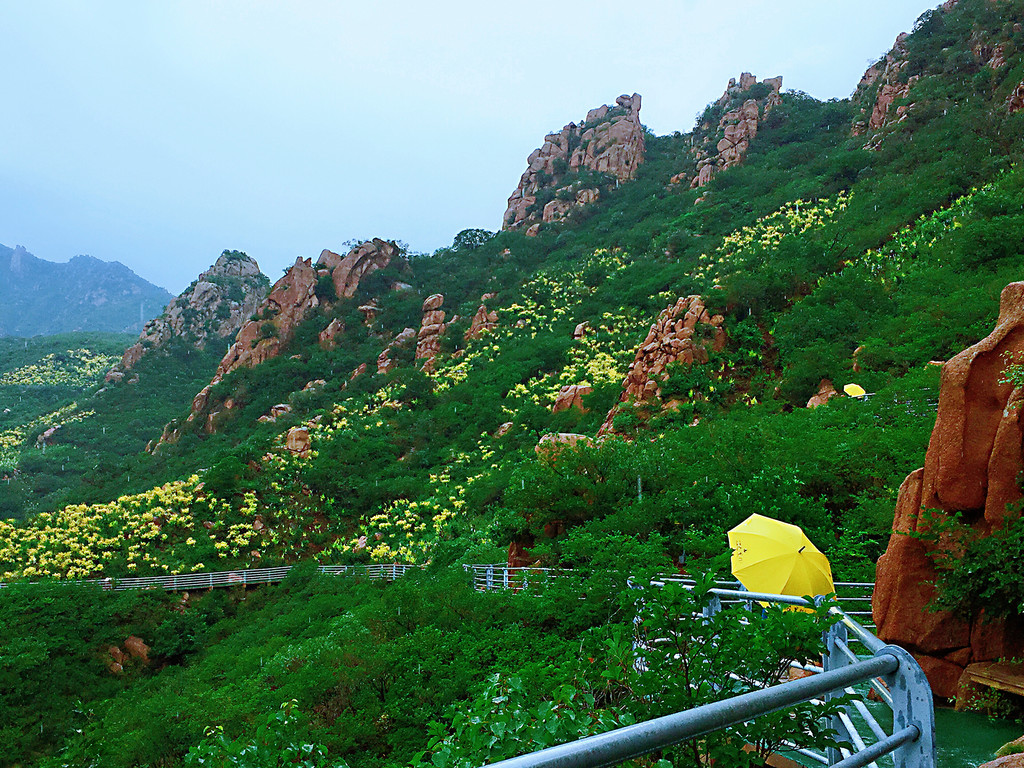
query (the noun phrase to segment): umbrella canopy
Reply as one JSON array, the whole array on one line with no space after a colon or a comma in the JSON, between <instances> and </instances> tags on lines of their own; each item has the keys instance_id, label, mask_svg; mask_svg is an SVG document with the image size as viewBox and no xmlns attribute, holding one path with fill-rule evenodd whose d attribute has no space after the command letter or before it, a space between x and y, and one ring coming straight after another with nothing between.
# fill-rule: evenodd
<instances>
[{"instance_id":1,"label":"umbrella canopy","mask_svg":"<svg viewBox=\"0 0 1024 768\"><path fill-rule=\"evenodd\" d=\"M800 527L754 513L727 533L732 551L731 568L733 575L750 591L797 596L829 594L835 592L829 561L812 543Z\"/></svg>"}]
</instances>

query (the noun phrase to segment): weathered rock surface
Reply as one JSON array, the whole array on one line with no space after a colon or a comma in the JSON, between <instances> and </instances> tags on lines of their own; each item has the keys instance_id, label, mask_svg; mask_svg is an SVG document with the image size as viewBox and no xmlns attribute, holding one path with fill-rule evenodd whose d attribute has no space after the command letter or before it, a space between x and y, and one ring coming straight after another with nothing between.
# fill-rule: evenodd
<instances>
[{"instance_id":1,"label":"weathered rock surface","mask_svg":"<svg viewBox=\"0 0 1024 768\"><path fill-rule=\"evenodd\" d=\"M536 454L543 459L554 460L566 448L572 449L581 445L590 447L597 443L594 439L586 435L571 433L555 433L543 435L535 448Z\"/></svg>"},{"instance_id":2,"label":"weathered rock surface","mask_svg":"<svg viewBox=\"0 0 1024 768\"><path fill-rule=\"evenodd\" d=\"M292 337L294 331L320 304L316 289L320 277L330 276L339 296L351 296L357 288L359 278L387 265L398 250L397 245L374 238L354 248L343 258L325 249L315 266L307 259L297 258L295 263L274 285L251 319L243 325L221 361L213 378L194 398L189 421L193 421L211 406L209 396L211 389L233 370L242 367L253 367L277 356ZM321 343L331 344L344 327L332 321L321 334ZM166 429L154 450L162 443L180 439L180 429ZM212 416L206 419L208 431L216 428Z\"/></svg>"},{"instance_id":3,"label":"weathered rock surface","mask_svg":"<svg viewBox=\"0 0 1024 768\"><path fill-rule=\"evenodd\" d=\"M415 329L411 328L406 328L395 337L382 352L378 357L377 364L377 374L385 374L392 370L397 364L393 356L397 350L410 348L415 344L417 337L417 333Z\"/></svg>"},{"instance_id":4,"label":"weathered rock surface","mask_svg":"<svg viewBox=\"0 0 1024 768\"><path fill-rule=\"evenodd\" d=\"M585 385L580 385L568 385L561 388L551 409L553 413L557 413L574 408L586 413L587 409L584 407L582 398L587 395L593 393L593 387Z\"/></svg>"},{"instance_id":5,"label":"weathered rock surface","mask_svg":"<svg viewBox=\"0 0 1024 768\"><path fill-rule=\"evenodd\" d=\"M979 768L1024 768L1024 754L1010 754L982 764Z\"/></svg>"},{"instance_id":6,"label":"weathered rock surface","mask_svg":"<svg viewBox=\"0 0 1024 768\"><path fill-rule=\"evenodd\" d=\"M902 33L897 37L892 49L886 54L885 58L871 66L862 77L854 95L854 100L862 102L861 117L854 123L853 134L860 135L869 130L875 131L900 121L905 118L907 107L902 106L895 110L891 109L894 103L907 97L912 87L919 80L917 76L905 76L904 71L908 64L907 33ZM864 97L877 84L878 88L873 101L864 104ZM877 149L878 145L877 141L868 143L865 148Z\"/></svg>"},{"instance_id":7,"label":"weathered rock surface","mask_svg":"<svg viewBox=\"0 0 1024 768\"><path fill-rule=\"evenodd\" d=\"M444 301L444 296L440 294L435 294L428 297L423 304L421 326L417 336L417 342L415 354L415 361L424 360L423 368L428 370L432 368L434 359L441 349L441 337L447 326L445 322L446 313L441 309Z\"/></svg>"},{"instance_id":8,"label":"weathered rock surface","mask_svg":"<svg viewBox=\"0 0 1024 768\"><path fill-rule=\"evenodd\" d=\"M618 96L614 106L607 105L591 110L582 124L569 123L558 132L547 135L542 146L531 153L527 159L527 168L510 198L503 219L503 229L523 229L528 234L536 234L541 223L559 222L575 207L593 202L600 196L600 188L581 180L578 172L586 170L606 174L617 183L633 179L645 155L644 130L639 118L641 99L639 94ZM547 197L542 206L537 201Z\"/></svg>"},{"instance_id":9,"label":"weathered rock surface","mask_svg":"<svg viewBox=\"0 0 1024 768\"><path fill-rule=\"evenodd\" d=\"M690 150L696 162L695 172L684 171L671 177L670 183L679 184L689 179L691 188L702 187L709 183L717 172L738 165L743 161L752 141L757 134L760 123L781 101L782 77L767 78L761 82L768 87L768 94L758 99L743 96L758 82L754 75L744 72L738 81L732 78L716 105L722 108L734 105L719 120L717 124L707 123L699 125L695 135L703 138Z\"/></svg>"},{"instance_id":10,"label":"weathered rock surface","mask_svg":"<svg viewBox=\"0 0 1024 768\"><path fill-rule=\"evenodd\" d=\"M1024 81L1022 81L1013 91L1007 101L1007 112L1011 114L1019 111L1024 108Z\"/></svg>"},{"instance_id":11,"label":"weathered rock surface","mask_svg":"<svg viewBox=\"0 0 1024 768\"><path fill-rule=\"evenodd\" d=\"M329 270L338 298L348 298L354 296L361 279L367 275L388 265L393 257L398 254L398 248L394 243L375 238L354 247L344 258L326 248L317 260L317 267Z\"/></svg>"},{"instance_id":12,"label":"weathered rock surface","mask_svg":"<svg viewBox=\"0 0 1024 768\"><path fill-rule=\"evenodd\" d=\"M682 298L662 311L640 347L623 383L623 390L618 403L609 412L598 434L602 435L613 431L613 419L625 404L648 402L661 408L661 383L668 378L667 367L674 362L689 365L707 363L710 351L721 351L725 346L727 339L722 315L710 316L699 294Z\"/></svg>"},{"instance_id":13,"label":"weathered rock surface","mask_svg":"<svg viewBox=\"0 0 1024 768\"><path fill-rule=\"evenodd\" d=\"M496 327L499 317L496 311L488 309L486 302L490 299L494 298L494 294L485 294L481 299L481 303L471 321L470 327L464 335L465 340L476 338Z\"/></svg>"},{"instance_id":14,"label":"weathered rock surface","mask_svg":"<svg viewBox=\"0 0 1024 768\"><path fill-rule=\"evenodd\" d=\"M1024 351L1024 283L1010 283L1002 292L998 322L990 335L943 364L938 414L926 455L924 467L910 474L901 486L890 541L878 563L873 607L879 638L907 646L922 661L937 696L955 697L957 681L966 664L1024 654L1024 633L1018 621L962 622L948 613L927 611L935 591L928 584L936 575L929 553L933 545L907 535L925 527L918 516L922 509L937 510L938 515L960 512L966 522L982 537L1001 527L1009 514L1006 507L1022 496L1015 480L1024 467L1024 390L1002 380L1007 354L1019 360Z\"/></svg>"},{"instance_id":15,"label":"weathered rock surface","mask_svg":"<svg viewBox=\"0 0 1024 768\"><path fill-rule=\"evenodd\" d=\"M319 343L322 348L329 350L337 346L339 337L345 332L345 324L339 318L334 318L323 331L320 332L318 336Z\"/></svg>"},{"instance_id":16,"label":"weathered rock surface","mask_svg":"<svg viewBox=\"0 0 1024 768\"><path fill-rule=\"evenodd\" d=\"M212 337L225 338L234 336L265 298L268 290L268 282L255 261L243 253L225 251L209 269L204 272L181 294L169 303L163 314L146 323L138 341L125 351L120 362L106 375L106 382L122 381L125 373L135 366L144 355L167 344L172 338L183 338L197 348L203 349Z\"/></svg>"},{"instance_id":17,"label":"weathered rock surface","mask_svg":"<svg viewBox=\"0 0 1024 768\"><path fill-rule=\"evenodd\" d=\"M840 395L835 389L831 380L827 379L822 379L820 383L817 392L807 401L806 408L815 408L824 404L833 398Z\"/></svg>"},{"instance_id":18,"label":"weathered rock surface","mask_svg":"<svg viewBox=\"0 0 1024 768\"><path fill-rule=\"evenodd\" d=\"M297 426L290 429L287 434L285 446L286 450L303 458L307 457L311 447L309 428L305 426Z\"/></svg>"}]
</instances>

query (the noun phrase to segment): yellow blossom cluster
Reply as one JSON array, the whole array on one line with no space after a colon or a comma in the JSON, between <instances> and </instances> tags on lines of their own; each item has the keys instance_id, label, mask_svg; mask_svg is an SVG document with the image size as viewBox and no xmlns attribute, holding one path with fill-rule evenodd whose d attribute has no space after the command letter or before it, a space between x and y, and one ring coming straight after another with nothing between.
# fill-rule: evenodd
<instances>
[{"instance_id":1,"label":"yellow blossom cluster","mask_svg":"<svg viewBox=\"0 0 1024 768\"><path fill-rule=\"evenodd\" d=\"M86 387L93 384L118 361L117 357L98 353L82 348L47 355L36 362L5 373L0 378L0 386L9 385L36 385Z\"/></svg>"},{"instance_id":2,"label":"yellow blossom cluster","mask_svg":"<svg viewBox=\"0 0 1024 768\"><path fill-rule=\"evenodd\" d=\"M797 235L825 226L848 207L851 197L851 193L840 193L834 197L808 201L797 200L757 220L753 225L742 228L726 236L719 247L710 254L704 254L699 257L698 266L690 275L698 279L710 279L717 284L726 273L733 271L736 266L733 262L736 256L753 250L770 251L778 247L784 238Z\"/></svg>"},{"instance_id":3,"label":"yellow blossom cluster","mask_svg":"<svg viewBox=\"0 0 1024 768\"><path fill-rule=\"evenodd\" d=\"M204 567L203 559L247 563L258 542L253 520L257 499L248 493L237 511L230 504L202 496L197 475L186 480L174 482L137 494L122 496L110 503L70 505L54 513L42 513L19 525L0 520L0 580L46 577L74 579L79 578L170 573L200 570Z\"/></svg>"},{"instance_id":4,"label":"yellow blossom cluster","mask_svg":"<svg viewBox=\"0 0 1024 768\"><path fill-rule=\"evenodd\" d=\"M49 427L71 423L79 422L95 414L93 410L78 410L77 402L72 402L52 412L42 415L23 424L0 432L0 469L9 469L14 467L17 463L19 451L24 445L28 434L39 427Z\"/></svg>"}]
</instances>

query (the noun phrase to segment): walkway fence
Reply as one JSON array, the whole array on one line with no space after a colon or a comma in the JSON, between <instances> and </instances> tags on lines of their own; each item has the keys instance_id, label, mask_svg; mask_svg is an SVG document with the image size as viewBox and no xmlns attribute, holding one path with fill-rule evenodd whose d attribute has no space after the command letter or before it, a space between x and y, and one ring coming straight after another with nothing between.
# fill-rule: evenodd
<instances>
[{"instance_id":1,"label":"walkway fence","mask_svg":"<svg viewBox=\"0 0 1024 768\"><path fill-rule=\"evenodd\" d=\"M138 589L156 588L172 591L229 587L282 582L288 575L294 566L171 575L79 580L70 580L62 583L79 585L84 584L94 584L108 590L119 591ZM378 564L374 565L318 566L317 571L326 575L356 577L372 579L395 580L413 570L419 570L423 566L402 564ZM9 585L0 582L0 589Z\"/></svg>"},{"instance_id":2,"label":"walkway fence","mask_svg":"<svg viewBox=\"0 0 1024 768\"><path fill-rule=\"evenodd\" d=\"M535 588L552 579L574 576L588 576L589 572L559 569L524 567L517 568L493 564L473 564L462 566L470 574L476 591L490 591L510 589L517 591ZM871 598L874 587L874 582L836 582L835 586L837 597L846 614L867 626L873 627L872 619ZM692 586L694 582L682 575L660 576L661 582L670 581ZM735 581L717 581L717 587L728 590L741 590L742 585ZM735 599L728 602L746 602ZM625 587L626 578L622 578Z\"/></svg>"},{"instance_id":3,"label":"walkway fence","mask_svg":"<svg viewBox=\"0 0 1024 768\"><path fill-rule=\"evenodd\" d=\"M808 762L840 768L893 766L897 768L935 768L934 712L931 689L923 672L912 656L902 648L882 642L837 604L830 611L840 619L824 637L826 648L821 665L793 665L811 675L749 692L735 697L492 764L491 768L602 768L665 749L686 741L804 702L818 703L849 693L854 697L829 723L838 734L837 743L824 754L790 743L787 748ZM713 588L703 614L708 617L722 610L748 609L756 602L801 606L812 605L804 598L748 592L740 589ZM876 717L853 686L867 684L892 715ZM637 647L639 664L643 665L644 644Z\"/></svg>"}]
</instances>

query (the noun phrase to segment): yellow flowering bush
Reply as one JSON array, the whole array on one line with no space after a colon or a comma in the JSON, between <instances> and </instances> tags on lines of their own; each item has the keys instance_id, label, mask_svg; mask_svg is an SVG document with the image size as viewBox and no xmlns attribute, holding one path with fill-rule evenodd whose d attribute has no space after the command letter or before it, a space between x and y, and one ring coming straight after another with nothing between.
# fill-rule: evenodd
<instances>
[{"instance_id":1,"label":"yellow flowering bush","mask_svg":"<svg viewBox=\"0 0 1024 768\"><path fill-rule=\"evenodd\" d=\"M36 362L5 373L0 378L0 386L9 385L36 385L80 387L86 387L94 383L100 378L118 361L117 357L93 352L87 349L74 349L59 353L48 354Z\"/></svg>"},{"instance_id":2,"label":"yellow flowering bush","mask_svg":"<svg viewBox=\"0 0 1024 768\"><path fill-rule=\"evenodd\" d=\"M137 494L122 496L110 503L70 505L54 513L42 513L19 525L0 520L0 580L46 577L73 579L78 578L188 572L205 568L203 560L247 563L252 549L258 546L252 522L256 504L255 496L248 493L237 510L227 503L203 496L197 475L186 480L174 482Z\"/></svg>"}]
</instances>

